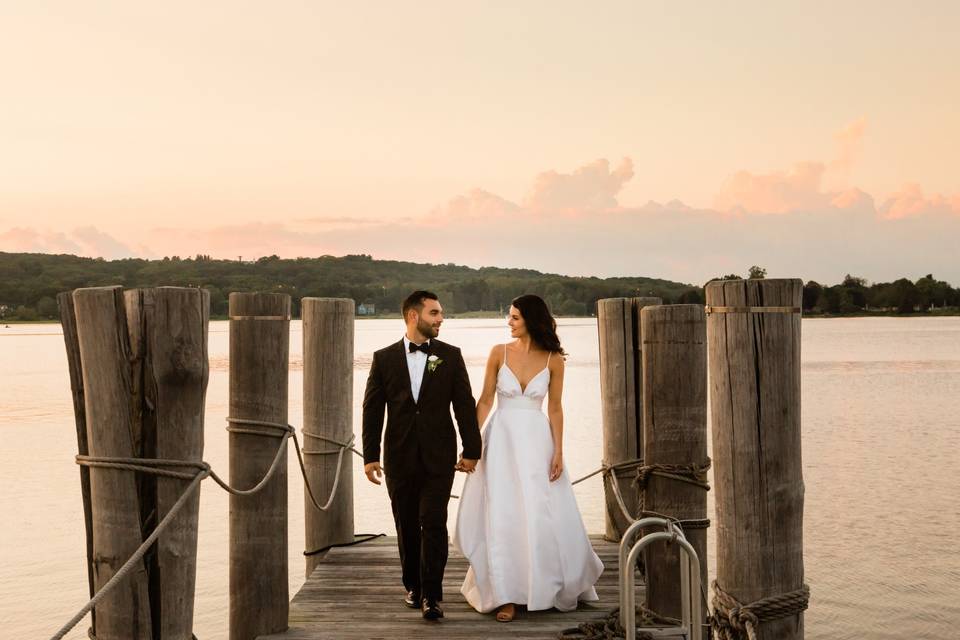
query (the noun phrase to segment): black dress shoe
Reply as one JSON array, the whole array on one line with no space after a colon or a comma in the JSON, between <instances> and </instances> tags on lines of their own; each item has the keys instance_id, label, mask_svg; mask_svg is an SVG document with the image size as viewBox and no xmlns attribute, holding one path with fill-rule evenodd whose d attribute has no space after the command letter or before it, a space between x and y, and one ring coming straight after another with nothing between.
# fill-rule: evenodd
<instances>
[{"instance_id":1,"label":"black dress shoe","mask_svg":"<svg viewBox=\"0 0 960 640\"><path fill-rule=\"evenodd\" d=\"M436 620L444 617L443 611L436 600L431 598L424 598L422 604L422 615L424 619L431 620Z\"/></svg>"},{"instance_id":2,"label":"black dress shoe","mask_svg":"<svg viewBox=\"0 0 960 640\"><path fill-rule=\"evenodd\" d=\"M419 593L415 591L411 590L406 593L404 600L404 604L408 607L416 609L421 607L421 597Z\"/></svg>"}]
</instances>

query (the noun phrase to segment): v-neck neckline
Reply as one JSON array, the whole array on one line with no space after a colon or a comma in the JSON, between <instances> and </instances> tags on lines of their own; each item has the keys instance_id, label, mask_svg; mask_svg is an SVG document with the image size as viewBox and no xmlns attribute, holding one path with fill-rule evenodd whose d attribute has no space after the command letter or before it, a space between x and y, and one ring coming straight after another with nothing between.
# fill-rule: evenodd
<instances>
[{"instance_id":1,"label":"v-neck neckline","mask_svg":"<svg viewBox=\"0 0 960 640\"><path fill-rule=\"evenodd\" d=\"M548 366L546 366L533 376L528 382L525 387L521 382L516 374L508 364L504 363L500 367L507 369L514 378L517 383L520 387L522 395L525 395L525 391L536 378L540 376L543 372L548 370Z\"/></svg>"}]
</instances>

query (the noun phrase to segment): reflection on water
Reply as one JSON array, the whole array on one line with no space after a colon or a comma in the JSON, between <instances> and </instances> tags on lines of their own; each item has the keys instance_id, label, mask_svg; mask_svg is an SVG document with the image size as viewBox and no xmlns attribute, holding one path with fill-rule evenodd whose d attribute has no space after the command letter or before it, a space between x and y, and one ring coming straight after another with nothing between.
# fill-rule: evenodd
<instances>
[{"instance_id":1,"label":"reflection on water","mask_svg":"<svg viewBox=\"0 0 960 640\"><path fill-rule=\"evenodd\" d=\"M956 554L960 517L955 500L960 476L960 318L869 318L804 320L802 378L805 505L805 566L813 597L806 618L807 638L953 638L960 618L960 555ZM0 508L8 521L0 529L0 621L8 637L43 637L52 633L87 600L82 517L77 468L72 462L76 444L62 336L52 325L14 325L0 330ZM600 461L600 409L595 321L563 320L559 332L570 355L565 394L567 464L573 477L595 470ZM202 639L226 638L227 602L227 497L219 488L207 484L202 491L195 630ZM228 392L228 335L226 322L211 323L205 459L222 472L227 469L226 435L223 429ZM502 320L446 321L441 338L462 347L474 386L478 390L489 345L508 339ZM359 430L359 405L372 350L400 339L398 320L357 321L354 388L355 422ZM355 458L356 530L393 533L387 497L382 489L361 481L361 462ZM303 507L300 475L290 473L290 584L293 593L302 584ZM302 335L298 321L291 328L290 417L297 424L302 413ZM600 481L591 479L575 487L587 528L595 533L604 529ZM86 638L84 623L69 638Z\"/></svg>"}]
</instances>

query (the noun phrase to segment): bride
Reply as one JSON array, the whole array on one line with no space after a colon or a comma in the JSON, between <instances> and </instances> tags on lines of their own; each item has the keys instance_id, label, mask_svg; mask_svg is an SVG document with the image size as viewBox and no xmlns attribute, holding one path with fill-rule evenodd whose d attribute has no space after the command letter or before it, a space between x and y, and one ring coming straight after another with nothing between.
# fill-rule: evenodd
<instances>
[{"instance_id":1,"label":"bride","mask_svg":"<svg viewBox=\"0 0 960 640\"><path fill-rule=\"evenodd\" d=\"M561 402L565 354L556 333L556 324L544 301L536 295L522 295L513 301L507 321L514 341L492 348L487 364L483 391L476 405L479 425L490 418L483 431L483 455L474 473L468 476L462 494L453 543L471 563L460 592L482 614L498 608L497 620L508 623L515 616L515 605L526 605L529 611L554 608L564 611L576 609L578 600L598 600L594 584L604 568L587 536L563 462L562 445L563 416ZM544 398L548 397L546 415L541 409ZM496 410L490 415L496 397Z\"/></svg>"}]
</instances>

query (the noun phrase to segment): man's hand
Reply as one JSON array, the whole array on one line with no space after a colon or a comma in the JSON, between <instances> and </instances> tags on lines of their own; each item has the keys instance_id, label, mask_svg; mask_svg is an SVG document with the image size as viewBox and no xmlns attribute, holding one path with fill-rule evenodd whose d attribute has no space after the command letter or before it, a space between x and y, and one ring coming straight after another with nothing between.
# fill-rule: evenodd
<instances>
[{"instance_id":1,"label":"man's hand","mask_svg":"<svg viewBox=\"0 0 960 640\"><path fill-rule=\"evenodd\" d=\"M464 472L469 474L474 472L478 461L475 459L465 459L461 457L455 466L455 470Z\"/></svg>"},{"instance_id":2,"label":"man's hand","mask_svg":"<svg viewBox=\"0 0 960 640\"><path fill-rule=\"evenodd\" d=\"M372 462L364 465L364 471L369 481L380 486L381 482L380 479L383 474L383 470L379 462Z\"/></svg>"}]
</instances>

